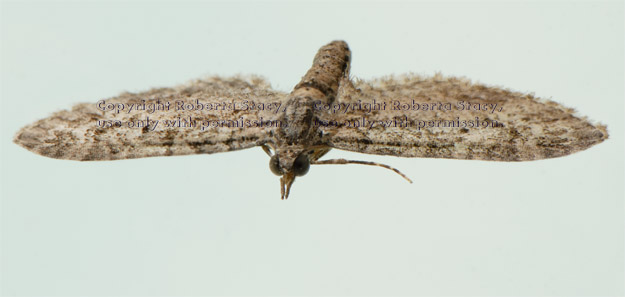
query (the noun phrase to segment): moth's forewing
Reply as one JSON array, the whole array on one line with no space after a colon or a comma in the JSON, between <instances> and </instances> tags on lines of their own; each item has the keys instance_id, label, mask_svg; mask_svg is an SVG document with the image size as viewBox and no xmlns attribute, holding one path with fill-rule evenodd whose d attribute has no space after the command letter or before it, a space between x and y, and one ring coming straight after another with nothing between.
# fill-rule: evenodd
<instances>
[{"instance_id":1,"label":"moth's forewing","mask_svg":"<svg viewBox=\"0 0 625 297\"><path fill-rule=\"evenodd\" d=\"M112 160L161 156L214 153L249 148L269 140L273 122L268 122L276 119L277 111L287 94L271 90L267 83L258 77L242 78L238 77L228 78L213 77L172 88L159 88L140 93L128 93L96 102L79 104L70 109L58 112L23 128L15 135L15 142L36 153L53 158L77 160Z\"/></svg>"},{"instance_id":2,"label":"moth's forewing","mask_svg":"<svg viewBox=\"0 0 625 297\"><path fill-rule=\"evenodd\" d=\"M574 114L573 110L557 103L501 88L471 83L468 79L437 76L426 78L415 74L353 83L344 82L335 103L343 106L330 108L324 113L319 113L319 125L330 146L334 148L364 153L410 157L447 158L504 161L523 161L557 157L583 150L606 139L608 135L605 125L594 125L584 118Z\"/></svg>"}]
</instances>

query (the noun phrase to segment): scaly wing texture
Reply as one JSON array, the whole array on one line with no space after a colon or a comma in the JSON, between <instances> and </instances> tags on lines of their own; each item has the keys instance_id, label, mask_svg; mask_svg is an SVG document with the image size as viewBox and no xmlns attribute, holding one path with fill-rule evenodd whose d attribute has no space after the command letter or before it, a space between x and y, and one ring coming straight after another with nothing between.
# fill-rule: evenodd
<instances>
[{"instance_id":1,"label":"scaly wing texture","mask_svg":"<svg viewBox=\"0 0 625 297\"><path fill-rule=\"evenodd\" d=\"M500 88L476 84L464 78L444 77L437 75L428 78L415 75L405 75L400 77L394 77L358 82L353 85L346 79L339 93L336 103L345 105L348 109L345 113L326 112L320 116L321 129L330 147L357 152L405 157L447 158L504 161L523 161L557 157L583 150L608 138L606 126L592 124L586 119L574 114L574 110L554 102ZM368 127L348 127L344 121L351 121ZM380 108L369 112L366 107ZM386 103L385 109L375 103ZM465 110L469 102L472 110ZM474 110L483 107L487 110Z\"/></svg>"},{"instance_id":2,"label":"scaly wing texture","mask_svg":"<svg viewBox=\"0 0 625 297\"><path fill-rule=\"evenodd\" d=\"M286 94L271 90L269 84L257 77L242 78L238 77L226 78L213 77L194 81L187 84L171 88L159 88L140 93L125 93L113 98L106 99L106 103L137 104L132 112L128 112L129 107L118 113L114 110L103 111L94 103L84 103L75 105L71 110L63 110L23 128L14 136L14 142L36 153L53 158L77 160L111 160L161 156L196 154L205 154L249 148L266 141L269 137L270 125L258 124L276 117L276 110L266 110L267 107L275 108L285 100ZM158 110L152 113L135 108L157 103L170 102L170 110ZM198 102L207 107L203 110L191 109L177 110L177 106L193 107ZM132 128L127 127L129 121L137 124ZM148 116L152 125L145 126ZM194 127L189 124L195 121Z\"/></svg>"}]
</instances>

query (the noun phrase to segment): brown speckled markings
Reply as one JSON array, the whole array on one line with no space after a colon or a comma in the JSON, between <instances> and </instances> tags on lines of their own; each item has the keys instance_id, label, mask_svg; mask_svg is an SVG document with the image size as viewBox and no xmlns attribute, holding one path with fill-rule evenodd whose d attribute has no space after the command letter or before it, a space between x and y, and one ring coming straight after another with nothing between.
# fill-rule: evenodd
<instances>
[{"instance_id":1,"label":"brown speckled markings","mask_svg":"<svg viewBox=\"0 0 625 297\"><path fill-rule=\"evenodd\" d=\"M400 76L342 85L338 99L341 103L384 101L389 102L396 100L412 105L412 100L421 103L448 103L455 108L458 102L497 104L503 110L494 112L458 110L392 110L388 107L385 111L368 113L361 110L350 111L345 114L321 114L321 120L342 122L359 119L363 117L375 122L391 120L398 117L427 122L444 120L484 118L501 123L503 127L460 128L456 127L426 127L419 129L412 127L392 127L375 126L371 129L356 129L338 125L320 128L328 137L322 141L334 148L364 153L413 157L467 159L501 161L528 161L562 156L583 150L606 139L608 134L605 126L592 124L583 117L574 115L572 110L554 102L500 88L471 83L469 79L439 76L423 77L416 75Z\"/></svg>"},{"instance_id":2,"label":"brown speckled markings","mask_svg":"<svg viewBox=\"0 0 625 297\"><path fill-rule=\"evenodd\" d=\"M310 69L290 94L272 90L264 80L254 77L211 78L193 81L179 87L154 89L141 93L127 93L105 100L115 103L141 103L172 102L171 110L149 113L144 110L128 112L101 111L94 103L80 104L24 127L14 137L16 143L36 153L53 158L88 161L95 160L111 160L161 156L216 153L260 146L271 156L270 169L281 177L281 198L285 199L296 176L304 175L311 164L346 164L355 163L380 166L397 171L389 166L362 161L332 160L319 161L321 157L332 148L365 153L397 156L505 161L525 161L557 157L583 150L608 138L607 127L592 123L560 104L500 88L471 83L468 79L441 76L425 77L410 75L383 78L370 81L353 81L348 77L351 60L350 50L344 41L333 41L319 50ZM177 100L188 105L198 102L212 105L248 102L247 108L198 110L176 110L173 106ZM233 124L217 127L166 127L162 121L179 118L200 121L209 120ZM97 127L98 120L117 120L123 123L147 119L160 121L158 126L134 128L123 126ZM321 106L370 104L387 103L384 109L370 111L356 108L338 112L316 108L316 103ZM458 110L456 105L460 102L497 105L495 112L480 110ZM394 103L411 107L413 103L439 107L448 104L452 108L421 110L394 110ZM461 126L459 121L470 121L477 118L482 122L497 123L497 127L481 127ZM274 121L274 125L245 125L243 121ZM362 121L367 127L347 127L345 123ZM385 126L394 121L409 124L405 126ZM258 105L275 107L269 110ZM256 108L249 108L252 102Z\"/></svg>"},{"instance_id":3,"label":"brown speckled markings","mask_svg":"<svg viewBox=\"0 0 625 297\"><path fill-rule=\"evenodd\" d=\"M27 149L42 155L55 158L86 161L127 159L160 156L182 155L223 152L253 147L269 141L269 127L226 127L208 128L203 131L197 128L166 127L161 121L156 129L117 127L98 127L97 121L106 119L127 122L131 119L138 120L167 120L190 117L197 119L239 120L241 116L250 120L268 120L275 119L277 113L269 111L248 110L244 113L221 110L206 112L187 110L176 111L173 107L168 111L157 111L151 114L141 111L126 113L100 110L94 102L75 105L71 110L60 111L45 119L40 120L21 129L15 136L14 141ZM203 80L196 80L184 85L173 88L161 88L139 93L125 93L119 96L106 99L107 102L141 103L146 99L146 103L182 101L186 103L193 103L197 100L204 104L218 104L231 101L242 102L246 100L258 103L283 102L287 94L270 90L268 84L258 77L240 78L242 77L226 78L213 77Z\"/></svg>"}]
</instances>

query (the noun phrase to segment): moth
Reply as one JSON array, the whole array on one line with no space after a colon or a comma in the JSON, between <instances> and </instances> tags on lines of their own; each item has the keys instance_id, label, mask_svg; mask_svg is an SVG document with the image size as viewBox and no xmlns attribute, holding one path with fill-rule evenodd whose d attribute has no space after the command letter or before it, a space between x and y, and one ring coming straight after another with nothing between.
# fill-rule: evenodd
<instances>
[{"instance_id":1,"label":"moth","mask_svg":"<svg viewBox=\"0 0 625 297\"><path fill-rule=\"evenodd\" d=\"M126 93L94 103L77 104L70 110L64 110L24 127L15 134L14 142L33 152L52 158L86 161L131 159L136 158L225 152L260 146L269 156L269 169L280 177L281 199L288 199L293 180L308 173L310 165L331 164L359 164L379 166L392 170L410 180L397 170L387 165L372 162L340 159L320 160L331 148L363 153L404 157L437 158L501 161L527 161L564 156L587 148L608 139L606 127L574 114L574 110L551 101L502 88L473 83L466 78L444 77L439 74L429 77L410 74L363 81L349 77L351 53L345 41L334 41L320 48L314 59L312 66L290 93L273 90L267 82L258 76L211 77L170 88L158 88L139 93Z\"/></svg>"}]
</instances>

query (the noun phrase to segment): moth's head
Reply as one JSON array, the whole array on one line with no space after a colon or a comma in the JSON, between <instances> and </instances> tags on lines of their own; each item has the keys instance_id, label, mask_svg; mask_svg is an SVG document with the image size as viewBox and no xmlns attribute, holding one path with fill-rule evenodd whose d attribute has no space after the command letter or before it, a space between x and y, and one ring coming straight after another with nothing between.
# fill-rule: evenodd
<instances>
[{"instance_id":1,"label":"moth's head","mask_svg":"<svg viewBox=\"0 0 625 297\"><path fill-rule=\"evenodd\" d=\"M281 185L281 199L287 199L289 195L290 189L296 177L303 176L307 173L310 167L310 160L308 152L305 150L289 150L279 151L272 155L269 162L270 169L273 173L281 177L280 181Z\"/></svg>"}]
</instances>

